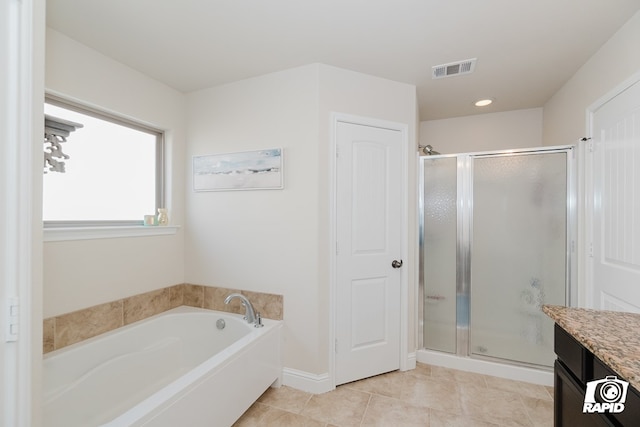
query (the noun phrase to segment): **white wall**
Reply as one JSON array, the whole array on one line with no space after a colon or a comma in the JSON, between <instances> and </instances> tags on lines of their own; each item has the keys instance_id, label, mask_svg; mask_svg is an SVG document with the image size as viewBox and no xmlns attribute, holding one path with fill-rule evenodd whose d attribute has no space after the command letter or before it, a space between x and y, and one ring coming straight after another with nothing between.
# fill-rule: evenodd
<instances>
[{"instance_id":1,"label":"white wall","mask_svg":"<svg viewBox=\"0 0 640 427\"><path fill-rule=\"evenodd\" d=\"M106 111L115 113L166 131L167 202L172 223L180 225L184 222L183 210L185 115L185 99L184 95L81 44L48 27L46 41L45 87L47 91ZM51 242L44 243L44 318L167 286L182 283L184 273L183 252L183 232L179 230L176 235L166 236Z\"/></svg>"},{"instance_id":2,"label":"white wall","mask_svg":"<svg viewBox=\"0 0 640 427\"><path fill-rule=\"evenodd\" d=\"M544 122L543 139L545 145L573 144L582 137L587 136L586 109L603 96L634 74L640 71L640 56L638 52L640 44L640 12L638 12L582 66L544 106Z\"/></svg>"},{"instance_id":3,"label":"white wall","mask_svg":"<svg viewBox=\"0 0 640 427\"><path fill-rule=\"evenodd\" d=\"M186 198L187 228L185 257L186 282L280 294L284 295L285 342L284 347L284 367L319 375L327 373L329 368L329 170L328 172L330 111L380 118L410 124L410 134L415 136L415 87L317 64L313 64L188 94L188 156L280 147L285 151L285 190L194 192L188 187Z\"/></svg>"},{"instance_id":4,"label":"white wall","mask_svg":"<svg viewBox=\"0 0 640 427\"><path fill-rule=\"evenodd\" d=\"M575 143L582 137L591 136L587 128L587 109L631 77L640 73L640 56L637 51L640 44L640 12L638 12L599 49L565 84L544 106L544 124L543 137L545 145L556 145L560 143ZM578 167L578 215L577 276L575 293L578 297L571 304L581 306L587 306L588 297L586 288L588 273L588 249L586 243L586 227L585 204L590 198L585 192L586 167ZM579 150L579 161L583 160Z\"/></svg>"},{"instance_id":5,"label":"white wall","mask_svg":"<svg viewBox=\"0 0 640 427\"><path fill-rule=\"evenodd\" d=\"M317 229L319 211L317 162L318 154L317 138L318 66L306 66L195 92L188 95L188 159L192 156L279 147L283 148L285 185L283 190L228 191L218 192L193 192L191 175L187 178L186 199L186 246L185 250L186 282L284 295L285 343L285 365L314 372L322 369L318 338L319 331L317 298L319 286L318 240Z\"/></svg>"},{"instance_id":6,"label":"white wall","mask_svg":"<svg viewBox=\"0 0 640 427\"><path fill-rule=\"evenodd\" d=\"M424 121L420 123L420 145L431 144L435 150L443 154L448 154L536 147L542 145L542 122L543 112L542 108L529 109L495 113L491 113L438 120Z\"/></svg>"}]
</instances>

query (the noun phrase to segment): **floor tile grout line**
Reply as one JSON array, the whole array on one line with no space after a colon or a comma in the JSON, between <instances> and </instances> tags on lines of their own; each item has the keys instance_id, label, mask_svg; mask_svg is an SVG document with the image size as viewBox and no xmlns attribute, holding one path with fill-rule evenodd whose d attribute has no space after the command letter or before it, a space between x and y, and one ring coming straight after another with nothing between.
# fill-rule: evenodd
<instances>
[{"instance_id":1,"label":"floor tile grout line","mask_svg":"<svg viewBox=\"0 0 640 427\"><path fill-rule=\"evenodd\" d=\"M303 415L302 414L311 400L313 396L313 394L310 394L306 400L306 401L300 410L298 414L301 415Z\"/></svg>"},{"instance_id":2,"label":"floor tile grout line","mask_svg":"<svg viewBox=\"0 0 640 427\"><path fill-rule=\"evenodd\" d=\"M529 422L532 427L535 426L535 423L531 416L531 412L528 408L528 405L525 404L523 400L523 395L522 395L518 393L518 399L520 402L523 408Z\"/></svg>"},{"instance_id":3,"label":"floor tile grout line","mask_svg":"<svg viewBox=\"0 0 640 427\"><path fill-rule=\"evenodd\" d=\"M258 421L260 424L265 417L266 417L269 410L274 409L274 407L270 405L264 404L262 405L267 406L268 409L263 414L262 413L258 419Z\"/></svg>"},{"instance_id":4,"label":"floor tile grout line","mask_svg":"<svg viewBox=\"0 0 640 427\"><path fill-rule=\"evenodd\" d=\"M359 425L361 427L362 427L364 421L366 416L367 411L371 402L373 395L372 393L368 393L369 395L367 403L365 407L365 409L361 417L361 419Z\"/></svg>"},{"instance_id":5,"label":"floor tile grout line","mask_svg":"<svg viewBox=\"0 0 640 427\"><path fill-rule=\"evenodd\" d=\"M530 414L530 410L528 409L528 405L526 405L523 399L524 397L528 397L521 394L521 393L510 391L500 390L510 393L515 394L518 402L523 410L528 422L530 427L534 427L535 425L534 421L532 419Z\"/></svg>"}]
</instances>

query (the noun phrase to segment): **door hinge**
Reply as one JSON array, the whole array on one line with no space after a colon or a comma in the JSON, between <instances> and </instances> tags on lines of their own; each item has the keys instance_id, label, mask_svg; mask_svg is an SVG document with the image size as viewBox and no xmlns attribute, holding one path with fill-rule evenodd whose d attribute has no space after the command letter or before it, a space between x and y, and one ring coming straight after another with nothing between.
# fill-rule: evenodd
<instances>
[{"instance_id":1,"label":"door hinge","mask_svg":"<svg viewBox=\"0 0 640 427\"><path fill-rule=\"evenodd\" d=\"M5 342L12 342L17 341L18 337L19 319L19 299L16 297L11 297L7 299L7 304L6 308L7 318L5 334Z\"/></svg>"},{"instance_id":2,"label":"door hinge","mask_svg":"<svg viewBox=\"0 0 640 427\"><path fill-rule=\"evenodd\" d=\"M337 355L338 351L338 341L339 340L335 339L334 350L334 351Z\"/></svg>"},{"instance_id":3,"label":"door hinge","mask_svg":"<svg viewBox=\"0 0 640 427\"><path fill-rule=\"evenodd\" d=\"M591 242L590 244L589 242L588 252L588 256L592 258L593 258L594 254L593 242Z\"/></svg>"}]
</instances>

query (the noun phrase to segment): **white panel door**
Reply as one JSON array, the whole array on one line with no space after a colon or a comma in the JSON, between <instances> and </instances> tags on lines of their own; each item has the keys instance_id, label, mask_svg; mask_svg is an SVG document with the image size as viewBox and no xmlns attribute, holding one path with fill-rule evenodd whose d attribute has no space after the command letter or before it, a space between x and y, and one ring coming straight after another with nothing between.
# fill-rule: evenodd
<instances>
[{"instance_id":1,"label":"white panel door","mask_svg":"<svg viewBox=\"0 0 640 427\"><path fill-rule=\"evenodd\" d=\"M336 354L335 367L336 385L398 369L400 361L400 303L402 264L401 256L402 234L402 132L395 130L342 122L336 124L337 174L337 210L336 303Z\"/></svg>"},{"instance_id":2,"label":"white panel door","mask_svg":"<svg viewBox=\"0 0 640 427\"><path fill-rule=\"evenodd\" d=\"M622 311L640 312L640 81L606 103L594 113L593 120L594 135L593 166L593 302L594 308Z\"/></svg>"}]
</instances>

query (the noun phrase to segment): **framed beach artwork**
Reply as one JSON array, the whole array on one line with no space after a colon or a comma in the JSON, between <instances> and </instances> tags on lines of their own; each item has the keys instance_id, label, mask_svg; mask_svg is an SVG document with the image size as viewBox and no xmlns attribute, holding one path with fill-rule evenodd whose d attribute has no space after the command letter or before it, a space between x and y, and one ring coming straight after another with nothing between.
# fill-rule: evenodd
<instances>
[{"instance_id":1,"label":"framed beach artwork","mask_svg":"<svg viewBox=\"0 0 640 427\"><path fill-rule=\"evenodd\" d=\"M198 156L193 156L193 191L255 190L260 189L282 189L284 185L283 174L283 150L279 148L261 150Z\"/></svg>"}]
</instances>

